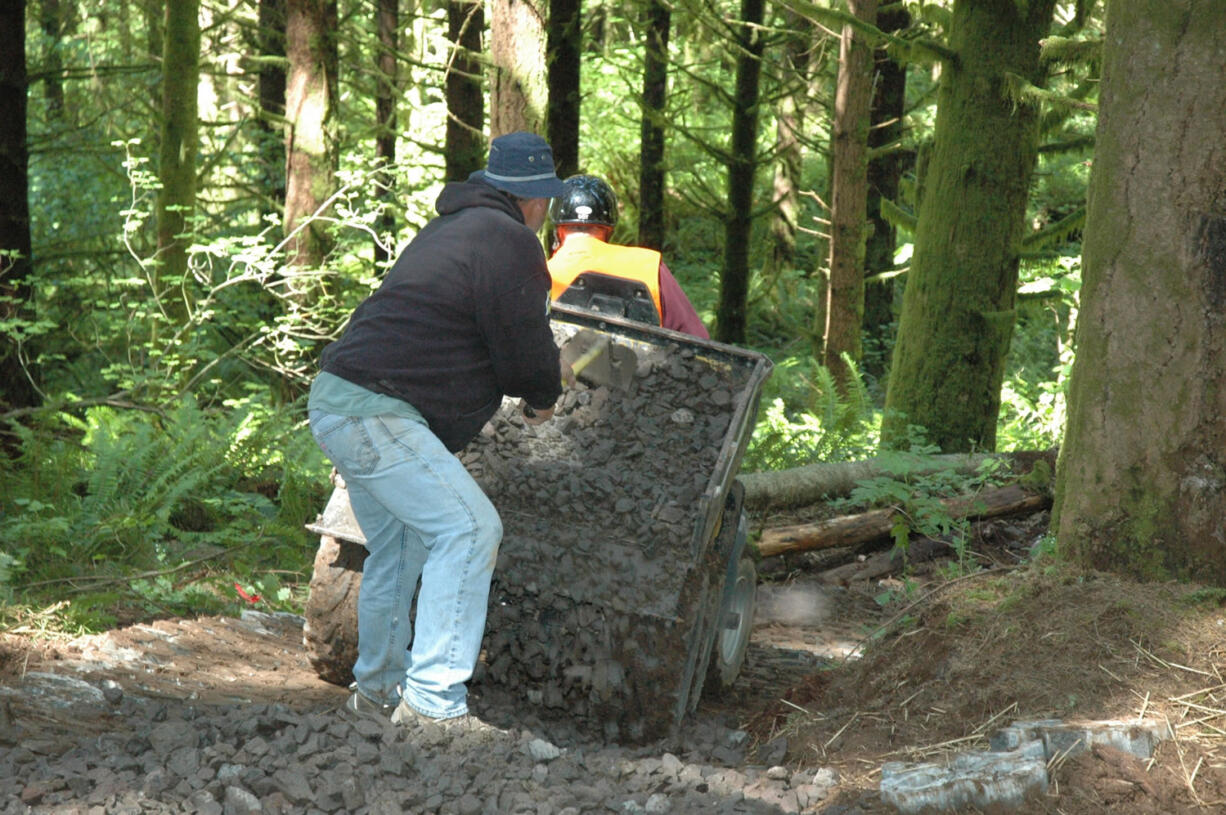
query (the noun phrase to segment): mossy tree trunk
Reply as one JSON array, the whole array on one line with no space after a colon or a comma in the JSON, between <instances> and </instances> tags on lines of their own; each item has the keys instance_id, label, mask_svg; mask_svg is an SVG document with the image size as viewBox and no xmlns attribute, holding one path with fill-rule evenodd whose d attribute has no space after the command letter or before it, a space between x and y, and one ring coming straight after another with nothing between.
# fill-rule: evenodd
<instances>
[{"instance_id":1,"label":"mossy tree trunk","mask_svg":"<svg viewBox=\"0 0 1226 815\"><path fill-rule=\"evenodd\" d=\"M287 180L285 230L290 239L290 264L297 267L317 267L330 250L332 242L326 222L315 220L303 224L320 210L335 191L335 177L338 164L337 141L338 58L336 37L338 17L336 0L287 0L287 52L290 67L287 83ZM291 296L298 301L310 301L309 286L297 282L291 278Z\"/></svg>"},{"instance_id":2,"label":"mossy tree trunk","mask_svg":"<svg viewBox=\"0 0 1226 815\"><path fill-rule=\"evenodd\" d=\"M0 321L16 320L29 296L28 278L32 270L28 180L27 111L28 80L25 47L25 1L0 4ZM0 405L12 407L29 407L39 401L17 355L17 345L6 336L0 346Z\"/></svg>"},{"instance_id":3,"label":"mossy tree trunk","mask_svg":"<svg viewBox=\"0 0 1226 815\"><path fill-rule=\"evenodd\" d=\"M665 162L665 116L668 86L668 44L671 26L670 6L661 0L648 0L645 12L644 59L640 153L640 183L638 245L657 250L663 249L665 229L664 188L666 175Z\"/></svg>"},{"instance_id":4,"label":"mossy tree trunk","mask_svg":"<svg viewBox=\"0 0 1226 815\"><path fill-rule=\"evenodd\" d=\"M1226 140L1226 52L1221 45L1221 32L1226 31L1226 4L1194 0L1116 0L1108 6L1099 120L1083 250L1083 284L1077 330L1077 351L1070 382L1068 423L1057 472L1053 522L1060 551L1087 566L1154 579L1184 576L1226 586Z\"/></svg>"},{"instance_id":5,"label":"mossy tree trunk","mask_svg":"<svg viewBox=\"0 0 1226 815\"><path fill-rule=\"evenodd\" d=\"M579 172L580 81L581 13L581 0L550 0L547 33L547 69L548 101L546 135L553 152L557 174L562 179Z\"/></svg>"},{"instance_id":6,"label":"mossy tree trunk","mask_svg":"<svg viewBox=\"0 0 1226 815\"><path fill-rule=\"evenodd\" d=\"M728 171L728 210L725 222L724 258L721 272L716 331L717 340L728 343L744 343L746 336L746 312L749 281L749 250L752 234L754 179L758 163L756 148L758 128L761 64L764 47L762 26L765 0L741 0L740 24L736 33L737 61Z\"/></svg>"},{"instance_id":7,"label":"mossy tree trunk","mask_svg":"<svg viewBox=\"0 0 1226 815\"><path fill-rule=\"evenodd\" d=\"M873 68L872 49L849 24L842 31L832 133L832 156L831 237L822 363L842 385L852 374L844 360L844 356L856 364L861 359L864 300L864 265L867 216L867 151ZM849 0L849 13L872 26L876 24L878 0Z\"/></svg>"},{"instance_id":8,"label":"mossy tree trunk","mask_svg":"<svg viewBox=\"0 0 1226 815\"><path fill-rule=\"evenodd\" d=\"M932 150L919 209L915 249L904 293L897 343L887 390L882 436L888 444L906 440L908 424L926 428L926 439L947 452L994 448L1004 367L1013 331L1019 255L1030 182L1037 152L1039 113L1036 105L1018 96L1018 78L1040 87L1045 79L1039 61L1039 41L1049 30L1056 0L955 0L948 44L956 56L944 62Z\"/></svg>"},{"instance_id":9,"label":"mossy tree trunk","mask_svg":"<svg viewBox=\"0 0 1226 815\"><path fill-rule=\"evenodd\" d=\"M483 166L485 152L484 121L485 112L481 67L475 55L482 53L482 35L484 28L484 6L481 0L448 0L448 38L453 47L447 65L445 83L448 116L445 132L445 181L461 181Z\"/></svg>"},{"instance_id":10,"label":"mossy tree trunk","mask_svg":"<svg viewBox=\"0 0 1226 815\"><path fill-rule=\"evenodd\" d=\"M196 161L198 150L198 114L197 103L200 45L199 0L183 0L166 5L162 63L162 124L160 137L159 174L161 184L156 203L157 265L154 294L158 299L163 313L178 323L186 313L192 299L187 283L189 238L185 234L190 228L196 193Z\"/></svg>"},{"instance_id":11,"label":"mossy tree trunk","mask_svg":"<svg viewBox=\"0 0 1226 815\"><path fill-rule=\"evenodd\" d=\"M490 59L492 63L490 98L490 138L512 132L527 131L544 135L548 101L546 78L544 0L491 0L491 30Z\"/></svg>"}]
</instances>

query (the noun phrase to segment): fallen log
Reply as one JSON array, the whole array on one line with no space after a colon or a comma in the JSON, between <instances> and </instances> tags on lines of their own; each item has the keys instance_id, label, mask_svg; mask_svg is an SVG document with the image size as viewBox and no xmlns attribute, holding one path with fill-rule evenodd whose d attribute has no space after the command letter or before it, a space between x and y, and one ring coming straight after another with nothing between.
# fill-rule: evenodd
<instances>
[{"instance_id":1,"label":"fallen log","mask_svg":"<svg viewBox=\"0 0 1226 815\"><path fill-rule=\"evenodd\" d=\"M752 509L790 508L807 505L850 494L858 482L879 476L886 475L902 478L947 470L971 474L990 454L942 454L927 456L898 453L879 458L848 462L819 462L785 470L741 474L737 477L745 487L744 505Z\"/></svg>"},{"instance_id":2,"label":"fallen log","mask_svg":"<svg viewBox=\"0 0 1226 815\"><path fill-rule=\"evenodd\" d=\"M744 505L751 510L783 509L810 505L825 500L849 495L858 482L880 476L890 476L900 479L946 471L968 474L973 473L987 460L997 458L1009 461L1018 471L1029 469L1037 458L1047 459L1050 469L1054 471L1056 453L1055 449L1043 451L1027 451L993 454L982 453L978 454L962 453L925 455L896 452L865 460L848 462L819 462L785 470L748 473L742 473L737 477L745 488Z\"/></svg>"},{"instance_id":3,"label":"fallen log","mask_svg":"<svg viewBox=\"0 0 1226 815\"><path fill-rule=\"evenodd\" d=\"M757 542L757 550L762 557L769 557L787 552L853 546L888 537L891 533L899 509L883 508L853 515L843 516L812 523L765 528ZM957 518L983 519L1037 511L1050 507L1051 497L1027 489L1017 484L1011 485L969 496L961 496L940 501L951 516Z\"/></svg>"}]
</instances>

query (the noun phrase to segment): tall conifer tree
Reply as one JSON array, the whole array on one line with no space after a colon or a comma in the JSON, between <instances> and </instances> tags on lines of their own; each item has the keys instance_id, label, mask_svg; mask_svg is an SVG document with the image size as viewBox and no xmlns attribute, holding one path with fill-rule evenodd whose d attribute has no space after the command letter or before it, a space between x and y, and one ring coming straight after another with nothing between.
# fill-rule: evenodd
<instances>
[{"instance_id":1,"label":"tall conifer tree","mask_svg":"<svg viewBox=\"0 0 1226 815\"><path fill-rule=\"evenodd\" d=\"M188 246L191 239L184 235L191 227L191 216L195 209L196 187L196 161L199 143L197 102L200 47L199 0L181 0L166 5L162 63L162 119L159 170L161 184L156 207L157 220L158 266L156 291L163 313L177 320L185 315L191 299L191 288L188 284Z\"/></svg>"},{"instance_id":2,"label":"tall conifer tree","mask_svg":"<svg viewBox=\"0 0 1226 815\"><path fill-rule=\"evenodd\" d=\"M445 130L445 180L459 182L484 165L485 141L483 133L485 114L481 67L475 55L482 53L482 34L485 26L484 7L482 0L447 0L448 38L452 45L445 69L445 92L447 104L447 122Z\"/></svg>"},{"instance_id":3,"label":"tall conifer tree","mask_svg":"<svg viewBox=\"0 0 1226 815\"><path fill-rule=\"evenodd\" d=\"M291 261L295 266L317 267L330 249L332 241L324 222L301 223L315 214L335 191L335 176L338 162L336 105L338 96L337 7L335 0L287 0L287 52L289 63L286 103L289 126L287 136L287 180L285 230L290 235ZM300 298L307 294L294 285L293 294Z\"/></svg>"},{"instance_id":4,"label":"tall conifer tree","mask_svg":"<svg viewBox=\"0 0 1226 815\"><path fill-rule=\"evenodd\" d=\"M719 341L742 344L746 337L746 312L750 270L749 261L753 215L754 180L759 162L756 151L758 130L761 64L764 47L763 30L764 0L742 0L739 24L736 29L737 64L729 156L727 213L725 223L724 258L721 273L716 332Z\"/></svg>"},{"instance_id":5,"label":"tall conifer tree","mask_svg":"<svg viewBox=\"0 0 1226 815\"><path fill-rule=\"evenodd\" d=\"M1038 148L1039 105L1033 98L1019 96L1018 79L1040 88L1046 79L1039 57L1040 41L1050 30L1056 0L955 0L949 35L950 55L943 62L933 145L920 201L914 254L906 283L897 341L888 384L882 433L887 444L906 441L910 424L926 429L928 440L948 452L994 448L1005 362L1012 335L1020 251L1030 184Z\"/></svg>"},{"instance_id":6,"label":"tall conifer tree","mask_svg":"<svg viewBox=\"0 0 1226 815\"><path fill-rule=\"evenodd\" d=\"M638 244L658 251L663 247L665 230L664 192L666 175L665 151L666 133L664 121L667 101L669 53L669 40L671 25L670 6L663 0L647 0L645 15L644 65L640 135L640 188Z\"/></svg>"},{"instance_id":7,"label":"tall conifer tree","mask_svg":"<svg viewBox=\"0 0 1226 815\"><path fill-rule=\"evenodd\" d=\"M28 178L27 130L26 121L28 87L25 48L25 1L0 3L0 319L13 319L29 297L28 278L32 270ZM18 358L16 343L6 339L0 346L0 401L14 407L30 406L37 403L37 396Z\"/></svg>"}]
</instances>

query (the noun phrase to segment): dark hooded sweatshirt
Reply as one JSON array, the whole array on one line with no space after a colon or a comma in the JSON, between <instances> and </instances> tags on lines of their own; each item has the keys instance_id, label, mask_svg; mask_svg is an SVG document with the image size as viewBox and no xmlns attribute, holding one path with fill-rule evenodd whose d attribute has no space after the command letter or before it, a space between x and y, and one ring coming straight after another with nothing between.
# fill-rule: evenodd
<instances>
[{"instance_id":1,"label":"dark hooded sweatshirt","mask_svg":"<svg viewBox=\"0 0 1226 815\"><path fill-rule=\"evenodd\" d=\"M497 409L504 394L522 398L535 409L548 409L562 392L558 354L548 320L550 280L540 242L511 198L482 182L447 183L435 205L439 215L417 234L389 271L381 286L355 310L342 337L323 350L321 369L373 391L401 399L416 407L449 450L457 451L471 440Z\"/></svg>"}]
</instances>

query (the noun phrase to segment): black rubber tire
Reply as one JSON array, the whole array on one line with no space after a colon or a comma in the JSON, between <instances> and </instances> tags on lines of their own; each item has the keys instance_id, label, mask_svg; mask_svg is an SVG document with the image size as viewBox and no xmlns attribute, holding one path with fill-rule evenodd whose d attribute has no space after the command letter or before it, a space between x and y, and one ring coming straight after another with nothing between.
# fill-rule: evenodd
<instances>
[{"instance_id":1,"label":"black rubber tire","mask_svg":"<svg viewBox=\"0 0 1226 815\"><path fill-rule=\"evenodd\" d=\"M319 677L331 683L347 686L353 681L352 669L357 657L357 603L366 551L365 546L323 535L316 555L308 599L304 611L305 620L303 639L309 661Z\"/></svg>"},{"instance_id":2,"label":"black rubber tire","mask_svg":"<svg viewBox=\"0 0 1226 815\"><path fill-rule=\"evenodd\" d=\"M757 573L755 564L751 557L745 553L737 562L736 581L726 605L719 612L719 626L716 633L706 681L704 686L708 694L719 695L731 687L736 680L744 664L752 632L754 607L756 601Z\"/></svg>"}]
</instances>

